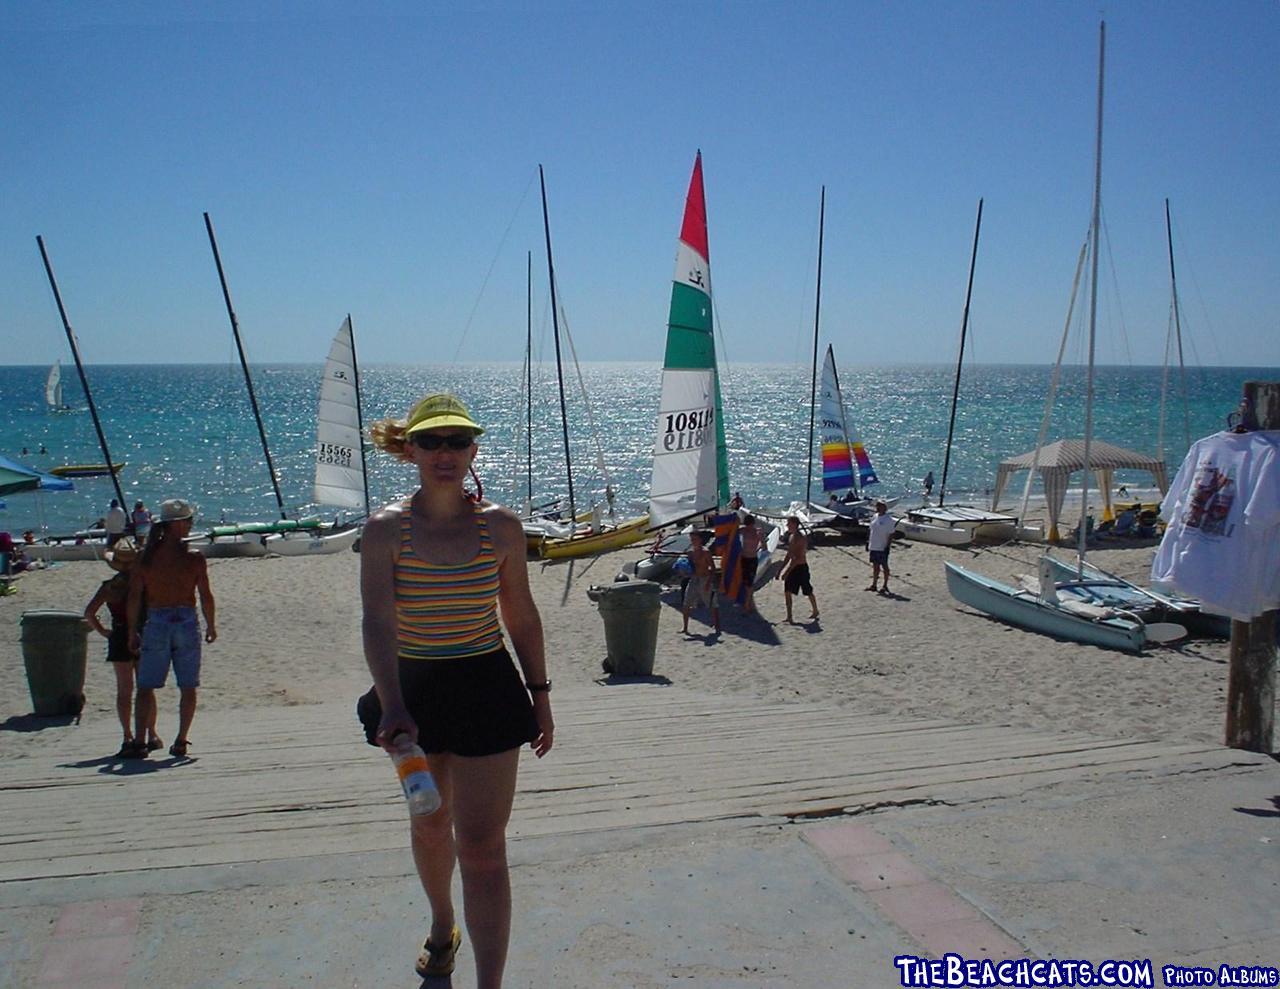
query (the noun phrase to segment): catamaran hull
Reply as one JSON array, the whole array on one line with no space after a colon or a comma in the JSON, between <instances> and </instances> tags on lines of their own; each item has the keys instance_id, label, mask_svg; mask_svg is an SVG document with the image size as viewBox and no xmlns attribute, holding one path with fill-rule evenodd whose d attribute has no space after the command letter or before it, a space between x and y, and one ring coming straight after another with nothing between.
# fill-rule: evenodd
<instances>
[{"instance_id":1,"label":"catamaran hull","mask_svg":"<svg viewBox=\"0 0 1280 989\"><path fill-rule=\"evenodd\" d=\"M1154 594L1139 586L1087 563L1084 567L1084 587L1092 589L1097 596L1113 607L1123 607L1136 612L1145 621L1177 622L1195 634L1210 637L1231 638L1230 618L1203 612L1198 600L1158 592ZM1045 556L1056 581L1073 582L1077 581L1077 568L1075 564L1050 556ZM1108 592L1113 590L1115 601L1107 601Z\"/></svg>"},{"instance_id":2,"label":"catamaran hull","mask_svg":"<svg viewBox=\"0 0 1280 989\"><path fill-rule=\"evenodd\" d=\"M568 559L594 555L631 545L645 538L648 534L648 514L599 533L590 533L566 539L547 539L542 541L538 548L539 554L546 559Z\"/></svg>"},{"instance_id":3,"label":"catamaran hull","mask_svg":"<svg viewBox=\"0 0 1280 989\"><path fill-rule=\"evenodd\" d=\"M211 540L206 537L192 540L189 544L207 558L226 558L265 557L268 553L260 535L242 535L236 536L221 537Z\"/></svg>"},{"instance_id":4,"label":"catamaran hull","mask_svg":"<svg viewBox=\"0 0 1280 989\"><path fill-rule=\"evenodd\" d=\"M49 562L61 562L103 560L106 547L105 541L97 540L78 543L74 542L28 543L16 544L28 558Z\"/></svg>"},{"instance_id":5,"label":"catamaran hull","mask_svg":"<svg viewBox=\"0 0 1280 989\"><path fill-rule=\"evenodd\" d=\"M899 519L895 530L908 540L952 547L966 546L972 544L972 533L966 529L935 526L912 522L906 519Z\"/></svg>"},{"instance_id":6,"label":"catamaran hull","mask_svg":"<svg viewBox=\"0 0 1280 989\"><path fill-rule=\"evenodd\" d=\"M1075 615L1048 604L1032 593L1018 590L948 562L945 566L948 590L959 602L1007 623L1021 628L1067 640L1140 654L1145 644L1145 636L1141 624L1117 619L1094 620Z\"/></svg>"},{"instance_id":7,"label":"catamaran hull","mask_svg":"<svg viewBox=\"0 0 1280 989\"><path fill-rule=\"evenodd\" d=\"M264 544L268 553L288 557L297 557L332 554L350 549L361 535L362 527L354 526L337 532L322 532L279 534L265 537Z\"/></svg>"}]
</instances>

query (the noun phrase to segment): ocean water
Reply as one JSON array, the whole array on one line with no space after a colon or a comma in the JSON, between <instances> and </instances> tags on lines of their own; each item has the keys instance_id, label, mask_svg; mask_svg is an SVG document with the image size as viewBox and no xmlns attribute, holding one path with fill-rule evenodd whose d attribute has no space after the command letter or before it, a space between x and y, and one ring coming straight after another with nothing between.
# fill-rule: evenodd
<instances>
[{"instance_id":1,"label":"ocean water","mask_svg":"<svg viewBox=\"0 0 1280 989\"><path fill-rule=\"evenodd\" d=\"M113 460L128 463L120 478L126 499L154 505L179 495L197 503L200 523L279 517L241 369L233 365L102 365L86 369ZM646 507L661 369L657 363L591 363L580 366L588 403L571 368L565 371L575 495L580 506L601 498L608 474L623 509ZM780 507L805 494L811 369L794 365L740 365L721 370L731 484L752 507ZM841 384L853 431L865 442L886 495L915 494L928 470L941 482L954 372L949 366L841 367ZM362 367L365 421L400 415L428 391L451 390L462 396L487 430L477 464L488 498L521 505L526 483L523 431L525 403L520 364ZM980 500L993 483L999 460L1034 448L1051 376L1050 367L974 365L963 372L948 479L948 501ZM44 366L0 367L0 453L36 468L103 460L75 367L63 365L65 399L76 411L51 415L43 404ZM316 412L321 365L257 366L253 379L286 509L291 517L336 514L312 501ZM1157 367L1103 367L1096 371L1095 437L1148 454L1155 453L1164 370ZM1174 471L1192 440L1224 428L1247 380L1280 380L1280 368L1207 368L1187 370L1189 431L1174 371L1164 433L1164 456ZM82 528L103 514L114 492L109 477L75 480L75 492L4 495L0 529L44 528L56 534ZM533 394L533 487L535 503L567 493L555 367L535 363ZM1048 439L1083 436L1084 368L1065 367ZM370 490L375 506L412 491L415 476L405 465L369 450ZM1150 475L1121 471L1116 480L1134 489L1150 489ZM820 459L814 455L814 498L820 498Z\"/></svg>"}]
</instances>

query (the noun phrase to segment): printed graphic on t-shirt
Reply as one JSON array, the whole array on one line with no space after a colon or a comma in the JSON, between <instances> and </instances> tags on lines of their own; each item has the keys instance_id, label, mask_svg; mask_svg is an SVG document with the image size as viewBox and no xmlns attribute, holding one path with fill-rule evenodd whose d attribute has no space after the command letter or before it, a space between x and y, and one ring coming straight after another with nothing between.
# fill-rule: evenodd
<instances>
[{"instance_id":1,"label":"printed graphic on t-shirt","mask_svg":"<svg viewBox=\"0 0 1280 989\"><path fill-rule=\"evenodd\" d=\"M1201 464L1197 469L1193 483L1193 491L1182 522L1186 527L1199 529L1204 535L1230 536L1235 525L1228 526L1227 522L1235 497L1235 485L1231 470L1223 470L1209 464Z\"/></svg>"}]
</instances>

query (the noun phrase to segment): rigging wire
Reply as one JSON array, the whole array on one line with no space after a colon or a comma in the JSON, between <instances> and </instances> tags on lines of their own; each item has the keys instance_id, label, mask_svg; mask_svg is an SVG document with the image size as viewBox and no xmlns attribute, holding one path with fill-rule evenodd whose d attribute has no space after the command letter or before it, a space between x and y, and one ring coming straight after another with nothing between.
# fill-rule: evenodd
<instances>
[{"instance_id":1,"label":"rigging wire","mask_svg":"<svg viewBox=\"0 0 1280 989\"><path fill-rule=\"evenodd\" d=\"M1106 217L1104 212L1102 216L1102 232L1105 243L1109 271L1111 278L1114 303L1118 315L1120 336L1124 349L1126 364L1132 369L1133 362L1121 298L1113 248Z\"/></svg>"},{"instance_id":2,"label":"rigging wire","mask_svg":"<svg viewBox=\"0 0 1280 989\"><path fill-rule=\"evenodd\" d=\"M486 271L471 310L465 322L452 358L451 363L456 364L485 293L487 285L506 244L515 222L529 194L533 181L532 173L515 209L512 213L495 252Z\"/></svg>"}]
</instances>

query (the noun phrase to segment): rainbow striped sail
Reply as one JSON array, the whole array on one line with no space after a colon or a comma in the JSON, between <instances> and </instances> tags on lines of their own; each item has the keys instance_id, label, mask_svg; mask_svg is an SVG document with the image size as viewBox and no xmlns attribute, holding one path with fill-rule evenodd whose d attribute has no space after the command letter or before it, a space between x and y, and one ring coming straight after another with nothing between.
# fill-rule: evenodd
<instances>
[{"instance_id":1,"label":"rainbow striped sail","mask_svg":"<svg viewBox=\"0 0 1280 989\"><path fill-rule=\"evenodd\" d=\"M856 491L871 484L879 483L868 454L860 441L850 435L832 349L829 344L823 366L820 400L820 430L823 470L823 491L851 490ZM855 463L857 468L856 477L854 471Z\"/></svg>"}]
</instances>

